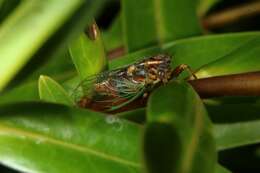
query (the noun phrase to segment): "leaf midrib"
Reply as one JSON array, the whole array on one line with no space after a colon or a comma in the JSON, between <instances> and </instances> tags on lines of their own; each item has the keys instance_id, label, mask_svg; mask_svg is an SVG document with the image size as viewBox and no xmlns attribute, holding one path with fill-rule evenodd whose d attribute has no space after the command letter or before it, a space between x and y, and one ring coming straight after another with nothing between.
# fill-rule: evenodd
<instances>
[{"instance_id":1,"label":"leaf midrib","mask_svg":"<svg viewBox=\"0 0 260 173\"><path fill-rule=\"evenodd\" d=\"M157 37L157 40L160 46L163 44L165 32L165 28L162 26L166 26L164 24L162 10L163 8L161 7L162 3L161 5L162 2L158 0L153 0L154 2L153 1L154 5L154 7L155 13L154 11L155 19L154 17L155 21L155 24L157 25L155 25Z\"/></svg>"},{"instance_id":2,"label":"leaf midrib","mask_svg":"<svg viewBox=\"0 0 260 173\"><path fill-rule=\"evenodd\" d=\"M187 146L187 150L185 155L184 158L182 166L183 166L181 170L182 170L183 173L189 172L192 167L192 163L194 160L194 155L199 143L199 136L201 135L204 124L203 121L203 114L202 116L203 109L197 100L196 99L194 104L196 105L197 109L194 116L195 116L194 129L195 129L192 134L191 139L188 144Z\"/></svg>"},{"instance_id":3,"label":"leaf midrib","mask_svg":"<svg viewBox=\"0 0 260 173\"><path fill-rule=\"evenodd\" d=\"M110 160L118 163L133 167L137 168L141 168L141 165L138 163L120 158L116 156L109 155L106 153L101 152L90 148L76 144L69 143L65 141L58 140L52 137L37 133L29 132L21 129L5 126L7 125L0 124L0 135L17 136L22 136L27 137L34 140L38 141L40 140L41 141L48 142L52 144L57 145L74 150L90 154L102 158L106 160Z\"/></svg>"},{"instance_id":4,"label":"leaf midrib","mask_svg":"<svg viewBox=\"0 0 260 173\"><path fill-rule=\"evenodd\" d=\"M53 93L49 87L49 85L47 83L46 79L43 79L42 81L45 86L46 89L50 96L53 100L53 101L57 102L57 100ZM43 96L42 96L40 97L45 97Z\"/></svg>"}]
</instances>

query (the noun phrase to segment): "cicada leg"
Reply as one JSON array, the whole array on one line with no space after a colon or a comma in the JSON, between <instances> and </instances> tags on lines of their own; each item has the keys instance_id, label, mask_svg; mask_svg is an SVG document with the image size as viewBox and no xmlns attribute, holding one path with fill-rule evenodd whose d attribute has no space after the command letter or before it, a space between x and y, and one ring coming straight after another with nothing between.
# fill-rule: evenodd
<instances>
[{"instance_id":1,"label":"cicada leg","mask_svg":"<svg viewBox=\"0 0 260 173\"><path fill-rule=\"evenodd\" d=\"M91 100L89 98L85 97L82 98L77 102L78 106L82 108L86 108L91 102Z\"/></svg>"},{"instance_id":2,"label":"cicada leg","mask_svg":"<svg viewBox=\"0 0 260 173\"><path fill-rule=\"evenodd\" d=\"M149 95L148 92L146 92L143 94L143 98L146 99L148 96Z\"/></svg>"},{"instance_id":3,"label":"cicada leg","mask_svg":"<svg viewBox=\"0 0 260 173\"><path fill-rule=\"evenodd\" d=\"M185 70L187 70L190 75L191 76L195 79L197 79L196 75L194 73L191 68L187 65L186 64L182 64L178 66L172 71L171 76L172 78L177 77Z\"/></svg>"}]
</instances>

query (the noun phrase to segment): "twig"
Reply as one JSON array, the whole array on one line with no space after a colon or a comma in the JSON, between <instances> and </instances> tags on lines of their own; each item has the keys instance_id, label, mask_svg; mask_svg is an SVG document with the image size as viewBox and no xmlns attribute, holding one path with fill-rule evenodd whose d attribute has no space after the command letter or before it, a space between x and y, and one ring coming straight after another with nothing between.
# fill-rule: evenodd
<instances>
[{"instance_id":1,"label":"twig","mask_svg":"<svg viewBox=\"0 0 260 173\"><path fill-rule=\"evenodd\" d=\"M249 72L251 73L246 73L230 75L207 78L193 80L188 81L202 98L216 97L223 96L260 96L260 72Z\"/></svg>"},{"instance_id":2,"label":"twig","mask_svg":"<svg viewBox=\"0 0 260 173\"><path fill-rule=\"evenodd\" d=\"M202 22L204 27L208 29L217 28L221 27L228 24L233 23L236 21L240 20L243 16L243 18L258 15L256 14L260 14L260 1L255 1L247 4L241 5L234 7L218 12L217 12L214 14L209 15L208 17L204 18Z\"/></svg>"}]
</instances>

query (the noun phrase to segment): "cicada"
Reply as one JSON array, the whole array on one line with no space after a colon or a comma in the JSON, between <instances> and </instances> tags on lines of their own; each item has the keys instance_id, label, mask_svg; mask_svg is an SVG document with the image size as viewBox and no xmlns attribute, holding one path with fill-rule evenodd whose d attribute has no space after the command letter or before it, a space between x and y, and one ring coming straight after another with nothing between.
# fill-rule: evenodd
<instances>
[{"instance_id":1,"label":"cicada","mask_svg":"<svg viewBox=\"0 0 260 173\"><path fill-rule=\"evenodd\" d=\"M153 89L161 85L166 83L173 78L177 76L185 69L189 69L188 65L181 65L174 69L171 68L171 56L164 54L160 54L153 56L149 57L137 62L114 70L102 72L100 74L89 77L80 83L74 92L74 98L78 106L82 107L91 108L95 110L108 112L113 111L127 105L138 98L142 97L146 97Z\"/></svg>"}]
</instances>

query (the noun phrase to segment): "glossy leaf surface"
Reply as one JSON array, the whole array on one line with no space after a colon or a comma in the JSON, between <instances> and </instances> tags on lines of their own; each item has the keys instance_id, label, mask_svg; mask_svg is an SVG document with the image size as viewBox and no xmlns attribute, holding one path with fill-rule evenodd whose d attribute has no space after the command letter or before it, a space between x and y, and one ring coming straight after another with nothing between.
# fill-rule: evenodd
<instances>
[{"instance_id":1,"label":"glossy leaf surface","mask_svg":"<svg viewBox=\"0 0 260 173\"><path fill-rule=\"evenodd\" d=\"M4 105L0 106L0 159L2 163L25 172L61 172L65 173L78 172L105 173L132 173L139 172L141 167L139 157L140 127L136 125L112 116L105 117L104 115L86 110L73 109L64 106L42 103L28 103L24 104L18 104Z\"/></svg>"},{"instance_id":2,"label":"glossy leaf surface","mask_svg":"<svg viewBox=\"0 0 260 173\"><path fill-rule=\"evenodd\" d=\"M107 62L105 51L102 39L99 31L96 25L94 23L93 26L95 26L95 30L96 36L95 40L93 40L87 37L86 34L82 33L79 38L72 42L70 46L70 51L71 57L76 68L81 78L84 79L89 76L94 75L100 72L106 68Z\"/></svg>"},{"instance_id":3,"label":"glossy leaf surface","mask_svg":"<svg viewBox=\"0 0 260 173\"><path fill-rule=\"evenodd\" d=\"M206 65L201 68L196 74L199 78L203 78L207 77L223 75L241 73L255 71L259 71L260 67L260 61L259 57L260 51L260 37L256 35L256 37L251 39L240 46L236 49L232 51L216 61Z\"/></svg>"},{"instance_id":4,"label":"glossy leaf surface","mask_svg":"<svg viewBox=\"0 0 260 173\"><path fill-rule=\"evenodd\" d=\"M260 35L260 32L247 32L249 33L229 34L224 34L208 36L198 37L174 41L163 45L162 48L157 47L153 47L141 50L127 55L123 57L118 59L112 60L109 64L110 70L124 65L129 64L148 56L153 55L160 53L165 53L173 56L172 62L172 66L175 67L181 64L185 64L189 65L192 69L196 71L204 65L208 64L224 57L228 55L232 52L239 49L240 47L256 37Z\"/></svg>"}]
</instances>

